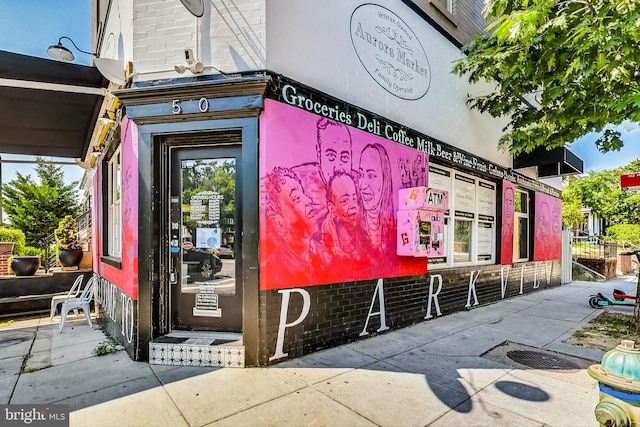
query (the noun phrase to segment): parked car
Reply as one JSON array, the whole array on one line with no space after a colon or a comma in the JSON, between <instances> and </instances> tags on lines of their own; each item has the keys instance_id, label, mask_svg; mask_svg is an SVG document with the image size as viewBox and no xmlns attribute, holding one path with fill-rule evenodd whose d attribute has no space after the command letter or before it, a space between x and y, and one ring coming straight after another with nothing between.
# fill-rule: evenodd
<instances>
[{"instance_id":1,"label":"parked car","mask_svg":"<svg viewBox=\"0 0 640 427\"><path fill-rule=\"evenodd\" d=\"M232 245L228 245L226 246L222 246L219 248L214 249L214 253L220 258L234 258L234 249Z\"/></svg>"},{"instance_id":2,"label":"parked car","mask_svg":"<svg viewBox=\"0 0 640 427\"><path fill-rule=\"evenodd\" d=\"M193 248L187 250L183 250L183 263L188 264L187 273L188 275L187 282L192 282L198 280L211 280L215 275L221 271L222 267L222 260L214 254L203 249Z\"/></svg>"}]
</instances>

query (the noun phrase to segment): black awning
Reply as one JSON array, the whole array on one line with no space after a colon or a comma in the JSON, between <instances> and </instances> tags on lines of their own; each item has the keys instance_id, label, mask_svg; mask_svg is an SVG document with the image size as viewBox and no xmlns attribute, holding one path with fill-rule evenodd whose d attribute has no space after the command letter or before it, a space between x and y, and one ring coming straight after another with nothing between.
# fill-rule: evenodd
<instances>
[{"instance_id":1,"label":"black awning","mask_svg":"<svg viewBox=\"0 0 640 427\"><path fill-rule=\"evenodd\" d=\"M529 167L537 167L538 171L538 177L541 178L558 176L579 174L583 173L583 161L573 153L564 147L558 147L548 151L545 147L538 147L530 153L524 153L517 156L513 159L513 169L519 169Z\"/></svg>"},{"instance_id":2,"label":"black awning","mask_svg":"<svg viewBox=\"0 0 640 427\"><path fill-rule=\"evenodd\" d=\"M0 51L0 153L64 157L71 158L82 158L86 152L97 120L108 82L95 67L62 62L3 51Z\"/></svg>"}]
</instances>

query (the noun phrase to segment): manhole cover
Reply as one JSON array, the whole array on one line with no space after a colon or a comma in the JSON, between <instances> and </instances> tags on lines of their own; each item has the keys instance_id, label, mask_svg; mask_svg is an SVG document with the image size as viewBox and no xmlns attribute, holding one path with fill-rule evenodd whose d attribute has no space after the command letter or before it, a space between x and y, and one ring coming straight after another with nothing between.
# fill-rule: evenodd
<instances>
[{"instance_id":1,"label":"manhole cover","mask_svg":"<svg viewBox=\"0 0 640 427\"><path fill-rule=\"evenodd\" d=\"M507 357L514 361L535 369L556 370L575 370L580 369L578 365L564 358L542 352L523 350L513 350L506 353Z\"/></svg>"}]
</instances>

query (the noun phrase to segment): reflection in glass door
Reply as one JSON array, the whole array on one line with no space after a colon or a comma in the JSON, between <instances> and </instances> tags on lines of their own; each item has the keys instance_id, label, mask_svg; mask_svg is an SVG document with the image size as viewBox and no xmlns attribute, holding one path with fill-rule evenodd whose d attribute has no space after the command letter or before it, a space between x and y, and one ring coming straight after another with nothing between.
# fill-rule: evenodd
<instances>
[{"instance_id":1,"label":"reflection in glass door","mask_svg":"<svg viewBox=\"0 0 640 427\"><path fill-rule=\"evenodd\" d=\"M209 149L207 158L198 156L204 149L173 149L172 156L171 204L171 269L170 276L172 283L172 327L178 329L223 330L241 330L241 288L237 280L238 275L236 233L237 217L236 188L237 158L239 150L227 147L214 149L215 157Z\"/></svg>"}]
</instances>

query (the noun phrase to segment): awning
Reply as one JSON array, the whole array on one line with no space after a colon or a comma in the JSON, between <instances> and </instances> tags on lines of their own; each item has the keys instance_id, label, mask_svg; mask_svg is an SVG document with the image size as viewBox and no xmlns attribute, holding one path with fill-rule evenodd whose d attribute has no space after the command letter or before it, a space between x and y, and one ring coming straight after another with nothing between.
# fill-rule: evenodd
<instances>
[{"instance_id":1,"label":"awning","mask_svg":"<svg viewBox=\"0 0 640 427\"><path fill-rule=\"evenodd\" d=\"M573 153L564 147L558 147L548 151L545 147L538 147L530 153L524 153L519 155L513 159L513 168L518 169L528 167L537 167L538 171L538 178L579 174L583 173L583 161Z\"/></svg>"},{"instance_id":2,"label":"awning","mask_svg":"<svg viewBox=\"0 0 640 427\"><path fill-rule=\"evenodd\" d=\"M75 158L82 158L86 152L97 120L108 82L95 67L81 65L39 58L0 50L0 153L48 156Z\"/></svg>"}]
</instances>

